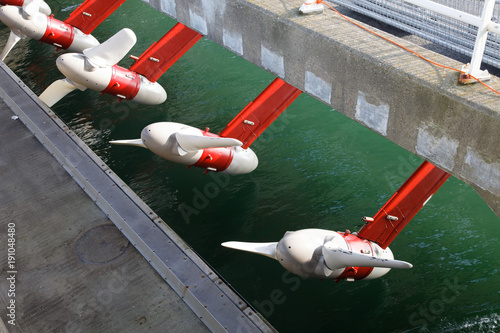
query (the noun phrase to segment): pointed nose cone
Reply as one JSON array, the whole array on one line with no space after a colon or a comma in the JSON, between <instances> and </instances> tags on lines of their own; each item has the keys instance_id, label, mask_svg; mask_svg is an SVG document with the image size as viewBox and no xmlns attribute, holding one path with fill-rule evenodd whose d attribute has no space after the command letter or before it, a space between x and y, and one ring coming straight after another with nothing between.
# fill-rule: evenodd
<instances>
[{"instance_id":1,"label":"pointed nose cone","mask_svg":"<svg viewBox=\"0 0 500 333\"><path fill-rule=\"evenodd\" d=\"M293 266L297 265L300 266L307 265L310 261L318 245L311 241L310 237L306 234L299 231L292 232L287 232L283 238L279 242L277 249L277 256L280 261L284 264L288 264L289 266Z\"/></svg>"}]
</instances>

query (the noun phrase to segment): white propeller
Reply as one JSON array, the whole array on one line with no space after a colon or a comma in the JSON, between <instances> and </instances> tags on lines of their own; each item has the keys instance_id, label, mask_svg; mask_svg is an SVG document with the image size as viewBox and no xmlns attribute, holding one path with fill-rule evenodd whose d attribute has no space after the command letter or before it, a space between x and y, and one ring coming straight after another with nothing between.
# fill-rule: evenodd
<instances>
[{"instance_id":1,"label":"white propeller","mask_svg":"<svg viewBox=\"0 0 500 333\"><path fill-rule=\"evenodd\" d=\"M413 267L410 263L396 260L389 248L383 249L377 244L357 237L353 234L340 233L329 230L317 229L303 229L292 232L287 232L279 242L268 243L226 242L221 244L222 246L243 251L259 254L275 259L287 270L300 276L324 279L344 279L352 281L358 279L374 279L385 275L391 268L408 269ZM359 267L372 268L363 270Z\"/></svg>"},{"instance_id":2,"label":"white propeller","mask_svg":"<svg viewBox=\"0 0 500 333\"><path fill-rule=\"evenodd\" d=\"M0 18L5 24L11 28L11 31L8 39L0 58L3 61L15 45L22 39L28 37L19 30L19 26L23 26L22 22L31 21L34 26L38 26L39 24L43 24L45 17L51 14L51 10L47 3L42 0L26 0L21 7L9 5L0 8ZM37 15L41 15L40 19L33 20ZM30 32L32 29L30 26Z\"/></svg>"},{"instance_id":3,"label":"white propeller","mask_svg":"<svg viewBox=\"0 0 500 333\"><path fill-rule=\"evenodd\" d=\"M175 138L180 148L186 152L183 155L188 152L196 151L208 148L235 147L241 146L244 144L238 140L233 138L219 137L210 137L197 135L187 134L180 132L175 133Z\"/></svg>"},{"instance_id":4,"label":"white propeller","mask_svg":"<svg viewBox=\"0 0 500 333\"><path fill-rule=\"evenodd\" d=\"M66 78L66 79L57 80L50 85L39 97L42 101L50 107L52 106L68 94L72 92L73 90L78 89L83 90L87 89L84 87L78 87L70 80Z\"/></svg>"},{"instance_id":5,"label":"white propeller","mask_svg":"<svg viewBox=\"0 0 500 333\"><path fill-rule=\"evenodd\" d=\"M22 9L26 19L30 19L35 15L39 13L40 13L44 14L48 16L51 15L51 10L48 4L46 3L42 0L26 0L23 4Z\"/></svg>"},{"instance_id":6,"label":"white propeller","mask_svg":"<svg viewBox=\"0 0 500 333\"><path fill-rule=\"evenodd\" d=\"M376 267L385 268L408 269L412 268L414 266L407 262L403 261L366 255L352 252L352 251L340 248L336 243L330 242L326 242L322 248L322 252L326 266L333 271L341 268L345 268L353 266L360 267Z\"/></svg>"},{"instance_id":7,"label":"white propeller","mask_svg":"<svg viewBox=\"0 0 500 333\"><path fill-rule=\"evenodd\" d=\"M26 35L22 34L19 30L13 28L10 32L9 37L5 46L4 49L0 55L0 60L4 61L6 57L15 45L22 39L26 38Z\"/></svg>"},{"instance_id":8,"label":"white propeller","mask_svg":"<svg viewBox=\"0 0 500 333\"><path fill-rule=\"evenodd\" d=\"M137 39L135 33L130 29L124 28L103 43L94 47L84 50L83 53L90 64L92 68L100 67L100 68L112 66L118 63L123 58L124 58L136 43Z\"/></svg>"},{"instance_id":9,"label":"white propeller","mask_svg":"<svg viewBox=\"0 0 500 333\"><path fill-rule=\"evenodd\" d=\"M245 149L241 148L242 142L234 138L222 137L208 132L208 128L204 131L184 124L172 122L159 122L148 125L142 130L140 139L110 141L110 143L120 145L126 145L146 148L155 154L170 161L190 166L195 166L210 171L225 172L231 175L245 174L254 170L258 164L258 159L254 152L249 148Z\"/></svg>"}]
</instances>

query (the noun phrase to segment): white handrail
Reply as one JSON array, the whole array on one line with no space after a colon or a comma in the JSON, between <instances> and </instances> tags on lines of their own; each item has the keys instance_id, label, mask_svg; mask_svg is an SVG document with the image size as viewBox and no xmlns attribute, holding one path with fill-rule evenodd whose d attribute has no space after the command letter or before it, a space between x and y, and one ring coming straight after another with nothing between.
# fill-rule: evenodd
<instances>
[{"instance_id":1,"label":"white handrail","mask_svg":"<svg viewBox=\"0 0 500 333\"><path fill-rule=\"evenodd\" d=\"M403 1L424 8L431 10L439 14L455 19L464 23L470 24L479 27L482 21L480 17L446 6L429 0L401 0ZM500 29L499 31L496 33L500 33Z\"/></svg>"},{"instance_id":2,"label":"white handrail","mask_svg":"<svg viewBox=\"0 0 500 333\"><path fill-rule=\"evenodd\" d=\"M431 10L439 14L458 20L458 21L478 27L478 31L476 39L473 53L470 65L463 66L463 70L467 73L483 80L489 79L490 77L489 72L480 70L480 67L484 53L487 39L487 35L489 31L500 35L500 24L493 22L492 20L495 2L495 0L485 0L481 17L480 17L455 9L446 6L429 0L401 0L426 9Z\"/></svg>"},{"instance_id":3,"label":"white handrail","mask_svg":"<svg viewBox=\"0 0 500 333\"><path fill-rule=\"evenodd\" d=\"M483 23L478 27L478 32L471 61L470 67L468 70L468 74L475 76L479 76L484 75L484 71L481 71L480 68L486 45L487 38L489 27L492 23L491 19L493 15L495 0L486 0L484 5L482 14L481 18ZM486 72L487 76L489 74Z\"/></svg>"}]
</instances>

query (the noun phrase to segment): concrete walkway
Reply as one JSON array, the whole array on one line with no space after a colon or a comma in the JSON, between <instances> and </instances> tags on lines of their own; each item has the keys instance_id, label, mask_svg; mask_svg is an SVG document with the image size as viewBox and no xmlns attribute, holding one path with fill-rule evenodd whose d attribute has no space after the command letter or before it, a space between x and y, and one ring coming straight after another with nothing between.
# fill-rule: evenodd
<instances>
[{"instance_id":1,"label":"concrete walkway","mask_svg":"<svg viewBox=\"0 0 500 333\"><path fill-rule=\"evenodd\" d=\"M0 61L0 253L0 309L0 331L17 332L198 332L215 331L268 332L274 330L241 299L153 212L80 140L50 110L40 103L38 98Z\"/></svg>"}]
</instances>

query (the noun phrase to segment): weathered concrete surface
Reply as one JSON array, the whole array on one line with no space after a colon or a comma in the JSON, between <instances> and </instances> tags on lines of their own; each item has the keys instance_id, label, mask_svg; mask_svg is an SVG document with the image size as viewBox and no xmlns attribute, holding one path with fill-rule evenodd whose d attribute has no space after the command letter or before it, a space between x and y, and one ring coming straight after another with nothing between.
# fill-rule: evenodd
<instances>
[{"instance_id":1,"label":"weathered concrete surface","mask_svg":"<svg viewBox=\"0 0 500 333\"><path fill-rule=\"evenodd\" d=\"M273 332L273 328L257 314L184 242L51 111L0 61L0 245L2 254L0 258L0 332L5 329L2 320L10 332L203 332L210 331ZM13 311L6 307L15 304ZM16 254L9 259L7 253Z\"/></svg>"},{"instance_id":2,"label":"weathered concrete surface","mask_svg":"<svg viewBox=\"0 0 500 333\"><path fill-rule=\"evenodd\" d=\"M20 121L11 118L15 114L0 100L0 214L1 218L0 243L2 247L0 289L0 315L10 332L149 332L153 331L202 332L209 331L203 323L156 272L107 217ZM7 262L8 223L15 223L15 274L9 273ZM9 324L10 318L5 316L11 299L15 301L15 325ZM14 297L9 296L10 283L6 278L15 275Z\"/></svg>"},{"instance_id":3,"label":"weathered concrete surface","mask_svg":"<svg viewBox=\"0 0 500 333\"><path fill-rule=\"evenodd\" d=\"M143 0L152 6L269 72L279 77L356 121L379 133L391 141L431 162L473 186L500 217L500 146L497 133L500 133L500 96L481 85L462 86L457 83L458 73L435 66L410 53L355 26L328 9L321 15L302 16L297 12L302 0ZM463 64L371 27L381 34L439 63L459 69ZM500 80L495 76L488 84L500 91Z\"/></svg>"}]
</instances>

